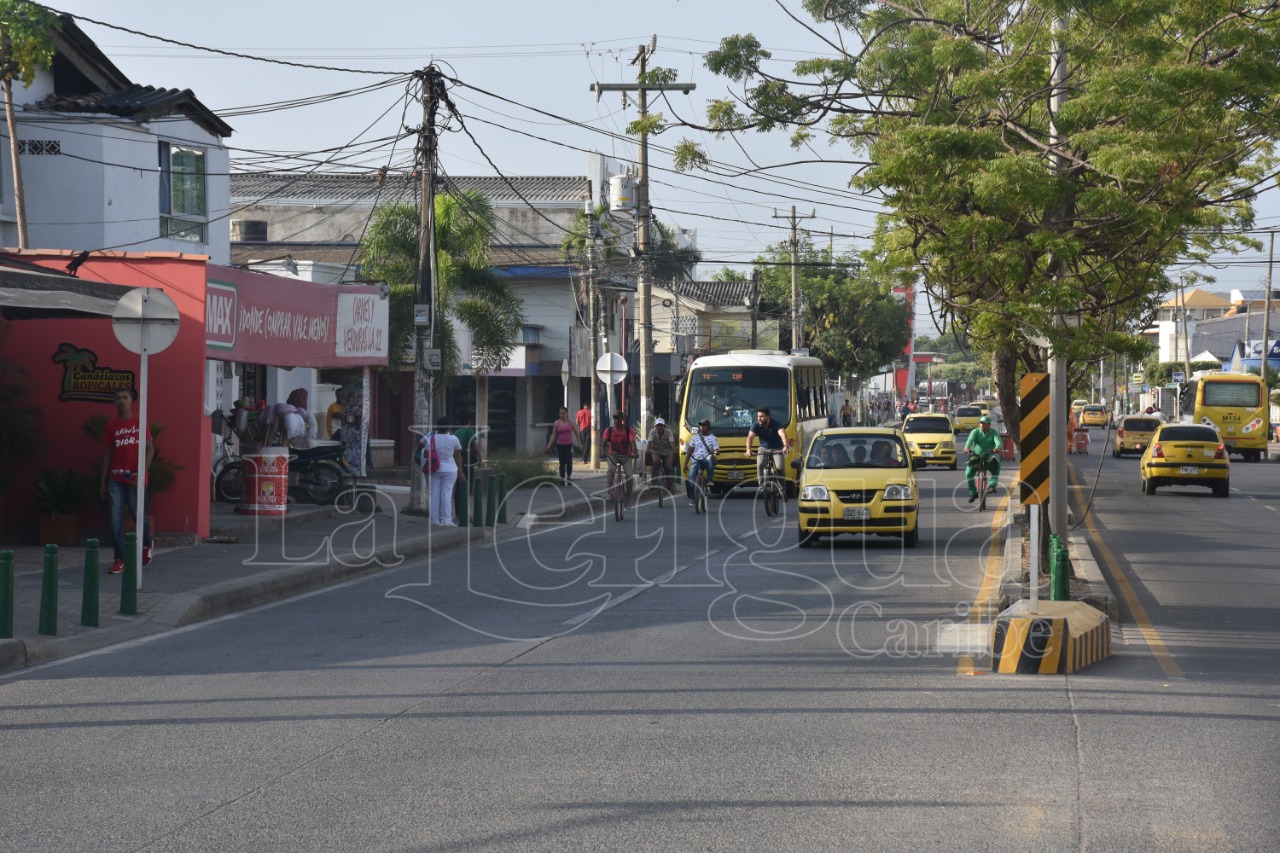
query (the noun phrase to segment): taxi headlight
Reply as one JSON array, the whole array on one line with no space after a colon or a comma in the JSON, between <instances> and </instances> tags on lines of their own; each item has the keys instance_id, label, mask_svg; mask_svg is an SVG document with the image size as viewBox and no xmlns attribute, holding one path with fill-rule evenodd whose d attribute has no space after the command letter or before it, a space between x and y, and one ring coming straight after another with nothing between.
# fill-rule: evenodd
<instances>
[{"instance_id":1,"label":"taxi headlight","mask_svg":"<svg viewBox=\"0 0 1280 853\"><path fill-rule=\"evenodd\" d=\"M829 494L826 486L819 485L803 486L800 496L800 500L821 501L825 501L829 499Z\"/></svg>"},{"instance_id":2,"label":"taxi headlight","mask_svg":"<svg viewBox=\"0 0 1280 853\"><path fill-rule=\"evenodd\" d=\"M954 441L944 441L939 445L940 449L945 450L950 450L954 449Z\"/></svg>"},{"instance_id":3,"label":"taxi headlight","mask_svg":"<svg viewBox=\"0 0 1280 853\"><path fill-rule=\"evenodd\" d=\"M913 497L913 489L908 485L901 485L896 484L885 487L884 500L911 500Z\"/></svg>"}]
</instances>

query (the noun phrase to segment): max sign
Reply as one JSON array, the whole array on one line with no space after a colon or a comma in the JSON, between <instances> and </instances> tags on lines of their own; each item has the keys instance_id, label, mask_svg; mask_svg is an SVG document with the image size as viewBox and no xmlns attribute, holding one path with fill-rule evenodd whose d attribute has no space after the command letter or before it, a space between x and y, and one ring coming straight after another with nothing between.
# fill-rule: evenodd
<instances>
[{"instance_id":1,"label":"max sign","mask_svg":"<svg viewBox=\"0 0 1280 853\"><path fill-rule=\"evenodd\" d=\"M375 287L321 284L210 265L206 299L206 356L213 359L288 367L331 367L385 365L388 359L388 304Z\"/></svg>"}]
</instances>

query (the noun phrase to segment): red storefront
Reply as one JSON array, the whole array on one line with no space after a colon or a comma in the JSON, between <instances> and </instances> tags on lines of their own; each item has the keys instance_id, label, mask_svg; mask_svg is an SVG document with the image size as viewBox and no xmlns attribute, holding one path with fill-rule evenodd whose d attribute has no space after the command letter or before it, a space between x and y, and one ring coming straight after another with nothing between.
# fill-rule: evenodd
<instances>
[{"instance_id":1,"label":"red storefront","mask_svg":"<svg viewBox=\"0 0 1280 853\"><path fill-rule=\"evenodd\" d=\"M386 304L375 287L323 285L210 265L203 255L104 252L91 255L77 270L78 279L134 287L161 287L176 304L181 318L174 344L149 359L149 419L160 457L168 460L173 484L151 505L158 531L209 535L211 423L206 411L206 359L245 361L289 367L353 367L386 364ZM32 317L6 307L7 329L0 357L23 368L31 385L21 405L38 410L42 448L29 458L15 461L3 492L3 527L6 544L35 543L37 514L32 499L39 467L69 468L96 477L102 449L85 429L92 419L115 416L110 396L119 387L136 387L140 359L117 342L109 316ZM62 272L77 253L39 250L5 253L16 261ZM104 508L95 499L82 516L86 529L105 528Z\"/></svg>"}]
</instances>

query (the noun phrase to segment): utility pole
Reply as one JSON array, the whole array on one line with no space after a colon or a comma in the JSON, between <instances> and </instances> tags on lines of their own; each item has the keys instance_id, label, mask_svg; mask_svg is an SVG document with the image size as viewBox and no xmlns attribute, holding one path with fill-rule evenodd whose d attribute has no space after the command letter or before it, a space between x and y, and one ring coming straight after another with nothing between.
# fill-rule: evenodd
<instances>
[{"instance_id":1,"label":"utility pole","mask_svg":"<svg viewBox=\"0 0 1280 853\"><path fill-rule=\"evenodd\" d=\"M1068 398L1066 359L1062 352L1066 347L1056 341L1051 343L1049 364L1050 384L1050 457L1049 508L1051 532L1065 538L1067 534L1068 501L1066 453L1073 436L1064 435L1067 429ZM1058 147L1065 143L1056 126L1056 119L1065 104L1067 69L1067 57L1064 37L1069 22L1065 16L1054 20L1052 24L1052 50L1050 60L1049 134L1051 170L1058 175L1063 174L1067 164ZM1059 208L1050 215L1055 231L1065 226L1066 210ZM1054 256L1051 261L1054 278L1060 281L1063 273L1063 260ZM1063 325L1060 318L1055 318L1055 324ZM1059 336L1066 334L1059 328Z\"/></svg>"},{"instance_id":2,"label":"utility pole","mask_svg":"<svg viewBox=\"0 0 1280 853\"><path fill-rule=\"evenodd\" d=\"M589 185L589 191L586 206L587 228L587 238L586 242L588 303L591 362L589 378L590 397L588 401L592 417L589 438L589 462L594 469L598 463L601 415L597 401L599 397L596 374L596 365L604 350L600 345L599 331L600 327L600 317L598 288L595 263L596 253L597 225L594 212L595 196Z\"/></svg>"},{"instance_id":3,"label":"utility pole","mask_svg":"<svg viewBox=\"0 0 1280 853\"><path fill-rule=\"evenodd\" d=\"M434 428L433 409L433 374L430 368L429 356L434 340L434 311L437 276L434 202L437 155L437 140L435 124L441 80L438 70L430 65L416 75L422 82L423 124L419 132L419 161L421 185L418 285L414 309L415 338L414 423L423 426L428 432ZM411 513L425 515L427 510L426 478L420 469L412 474L409 509Z\"/></svg>"},{"instance_id":4,"label":"utility pole","mask_svg":"<svg viewBox=\"0 0 1280 853\"><path fill-rule=\"evenodd\" d=\"M1270 235L1268 269L1265 289L1262 337L1262 360L1260 364L1260 374L1264 381L1264 406L1268 414L1266 427L1270 433L1271 425L1269 420L1270 406L1270 395L1267 383L1267 373L1269 366L1269 354L1270 350L1269 333L1269 319L1271 311L1272 276L1274 261L1274 244L1275 232L1271 231ZM1271 436L1267 435L1269 441Z\"/></svg>"},{"instance_id":5,"label":"utility pole","mask_svg":"<svg viewBox=\"0 0 1280 853\"><path fill-rule=\"evenodd\" d=\"M799 220L816 218L816 209L807 216L797 216L795 205L792 205L790 217L778 216L776 209L773 214L774 219L789 219L790 225L790 234L789 245L791 257L791 280L792 352L802 348L804 339L801 316L801 307L798 274L799 257L798 224Z\"/></svg>"},{"instance_id":6,"label":"utility pole","mask_svg":"<svg viewBox=\"0 0 1280 853\"><path fill-rule=\"evenodd\" d=\"M1189 380L1191 376L1191 372L1189 320L1189 312L1186 300L1185 287L1185 276L1180 276L1180 296L1183 336L1183 354L1185 377Z\"/></svg>"},{"instance_id":7,"label":"utility pole","mask_svg":"<svg viewBox=\"0 0 1280 853\"><path fill-rule=\"evenodd\" d=\"M750 347L753 351L758 348L758 314L760 299L761 276L759 269L753 271L752 276L752 291L749 307L751 311L751 324Z\"/></svg>"},{"instance_id":8,"label":"utility pole","mask_svg":"<svg viewBox=\"0 0 1280 853\"><path fill-rule=\"evenodd\" d=\"M642 129L639 142L637 186L637 245L640 267L637 279L636 321L639 350L640 423L638 433L646 435L652 424L653 379L652 374L652 359L653 351L652 328L650 236L650 215L648 176L648 132ZM647 61L656 51L656 34L647 45L641 45L631 64L639 66L637 84L591 84L590 90L596 92L597 98L606 91L636 92L641 122L647 117L647 93L653 91L678 90L686 94L697 87L692 83L654 83L647 80Z\"/></svg>"}]
</instances>

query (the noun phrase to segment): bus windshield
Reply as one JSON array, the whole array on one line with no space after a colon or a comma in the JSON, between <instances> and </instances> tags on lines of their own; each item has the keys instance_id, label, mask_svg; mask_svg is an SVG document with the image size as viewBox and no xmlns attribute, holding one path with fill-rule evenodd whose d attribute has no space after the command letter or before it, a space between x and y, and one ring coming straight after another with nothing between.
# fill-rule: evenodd
<instances>
[{"instance_id":1,"label":"bus windshield","mask_svg":"<svg viewBox=\"0 0 1280 853\"><path fill-rule=\"evenodd\" d=\"M791 375L787 369L778 367L715 366L695 368L690 374L685 407L685 424L692 429L704 418L711 422L713 434L720 436L745 436L750 426L755 423L757 407L768 408L774 422L784 427L789 425L791 418Z\"/></svg>"},{"instance_id":2,"label":"bus windshield","mask_svg":"<svg viewBox=\"0 0 1280 853\"><path fill-rule=\"evenodd\" d=\"M1203 383L1203 405L1208 406L1256 409L1260 406L1260 382L1226 381L1216 381L1207 378Z\"/></svg>"}]
</instances>

